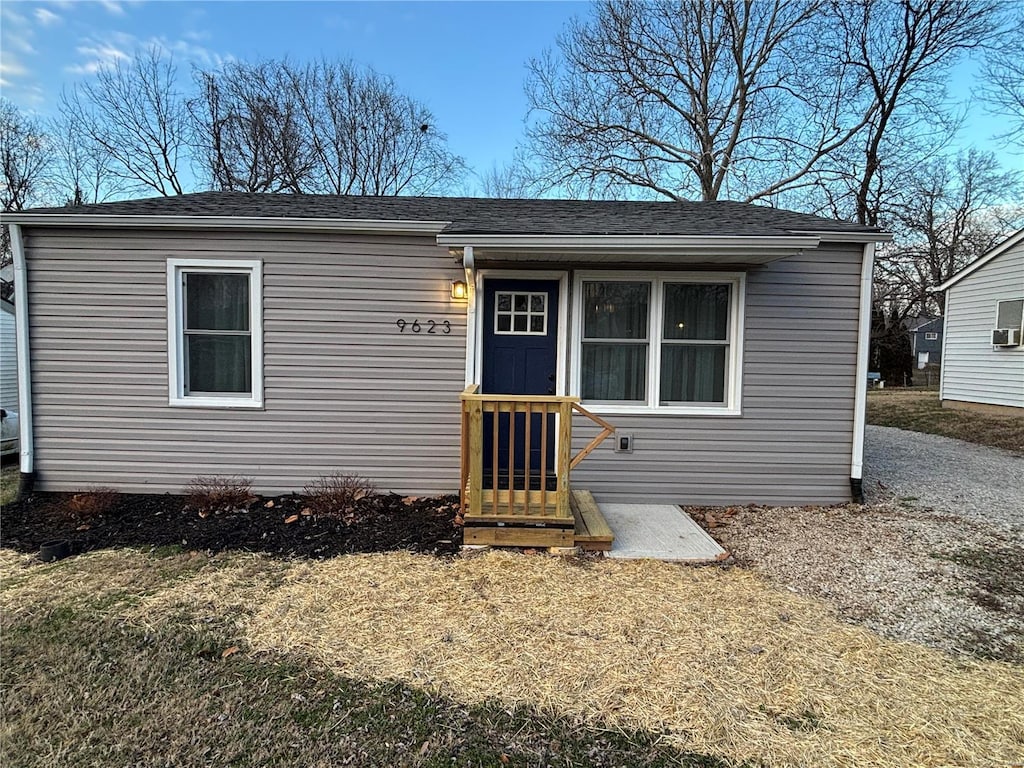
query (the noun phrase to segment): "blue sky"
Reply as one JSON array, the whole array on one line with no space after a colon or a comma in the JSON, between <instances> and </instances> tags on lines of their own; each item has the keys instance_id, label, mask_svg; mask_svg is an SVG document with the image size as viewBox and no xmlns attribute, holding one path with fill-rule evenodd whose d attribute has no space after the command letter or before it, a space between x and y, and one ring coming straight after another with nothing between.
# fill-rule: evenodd
<instances>
[{"instance_id":1,"label":"blue sky","mask_svg":"<svg viewBox=\"0 0 1024 768\"><path fill-rule=\"evenodd\" d=\"M393 77L404 92L427 104L453 148L479 172L511 159L513 148L520 138L527 106L523 91L527 61L555 43L556 36L571 17L588 11L584 2L216 2L126 1L14 2L3 0L0 16L1 93L22 108L51 115L62 87L88 77L98 65L130 54L156 41L173 52L180 71L187 75L192 63L207 67L229 58L245 60L287 56L300 60L322 56L354 60Z\"/></svg>"},{"instance_id":2,"label":"blue sky","mask_svg":"<svg viewBox=\"0 0 1024 768\"><path fill-rule=\"evenodd\" d=\"M21 108L43 115L53 114L61 88L89 76L98 66L157 42L172 52L185 78L192 64L208 67L230 58L245 60L288 56L300 60L322 56L364 63L394 78L402 91L427 104L453 148L480 174L509 160L521 135L527 106L523 90L528 60L555 45L557 35L574 15L585 15L589 8L585 2L326 2L187 2L168 0L52 0L45 2L3 0L0 10L0 92ZM986 139L998 129L979 107L971 107L961 143L991 148ZM963 96L975 88L973 66L960 69L953 88Z\"/></svg>"}]
</instances>

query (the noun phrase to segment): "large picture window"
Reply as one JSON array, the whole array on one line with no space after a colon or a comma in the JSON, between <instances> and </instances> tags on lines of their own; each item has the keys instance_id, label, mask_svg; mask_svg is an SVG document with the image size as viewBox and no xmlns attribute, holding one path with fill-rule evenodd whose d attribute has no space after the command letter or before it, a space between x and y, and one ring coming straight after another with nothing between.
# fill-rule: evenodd
<instances>
[{"instance_id":1,"label":"large picture window","mask_svg":"<svg viewBox=\"0 0 1024 768\"><path fill-rule=\"evenodd\" d=\"M606 411L648 409L675 410L681 412L738 413L739 393L739 369L742 277L737 275L703 275L643 277L594 274L578 277L578 309L579 351L577 361L580 395L585 403L604 406Z\"/></svg>"},{"instance_id":2,"label":"large picture window","mask_svg":"<svg viewBox=\"0 0 1024 768\"><path fill-rule=\"evenodd\" d=\"M174 405L237 407L258 407L262 405L261 280L261 262L246 260L189 260L171 259L168 263L170 403Z\"/></svg>"}]
</instances>

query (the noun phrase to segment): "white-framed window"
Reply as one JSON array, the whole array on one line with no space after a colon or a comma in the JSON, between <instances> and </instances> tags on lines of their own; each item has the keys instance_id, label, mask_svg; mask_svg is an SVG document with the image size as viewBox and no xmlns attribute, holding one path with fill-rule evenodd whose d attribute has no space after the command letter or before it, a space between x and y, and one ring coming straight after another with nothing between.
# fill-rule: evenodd
<instances>
[{"instance_id":1,"label":"white-framed window","mask_svg":"<svg viewBox=\"0 0 1024 768\"><path fill-rule=\"evenodd\" d=\"M167 259L169 402L173 406L259 408L263 406L262 355L262 263L258 260L226 259Z\"/></svg>"},{"instance_id":2,"label":"white-framed window","mask_svg":"<svg viewBox=\"0 0 1024 768\"><path fill-rule=\"evenodd\" d=\"M574 387L586 405L604 413L657 412L703 415L739 415L740 403L744 277L743 273L696 273L662 274L607 272L586 272L576 276L573 363Z\"/></svg>"},{"instance_id":3,"label":"white-framed window","mask_svg":"<svg viewBox=\"0 0 1024 768\"><path fill-rule=\"evenodd\" d=\"M497 291L495 297L494 333L498 335L547 335L547 294L543 292Z\"/></svg>"},{"instance_id":4,"label":"white-framed window","mask_svg":"<svg viewBox=\"0 0 1024 768\"><path fill-rule=\"evenodd\" d=\"M938 332L925 332L925 340L938 340Z\"/></svg>"},{"instance_id":5,"label":"white-framed window","mask_svg":"<svg viewBox=\"0 0 1024 768\"><path fill-rule=\"evenodd\" d=\"M1021 329L1024 333L1024 298L1019 299L1003 300L997 301L996 316L996 328L1003 329Z\"/></svg>"}]
</instances>

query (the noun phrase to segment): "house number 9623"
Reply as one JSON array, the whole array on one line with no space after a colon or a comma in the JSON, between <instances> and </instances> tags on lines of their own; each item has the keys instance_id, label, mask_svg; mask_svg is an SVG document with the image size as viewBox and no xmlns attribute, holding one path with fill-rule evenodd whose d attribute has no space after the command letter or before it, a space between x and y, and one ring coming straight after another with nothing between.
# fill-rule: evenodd
<instances>
[{"instance_id":1,"label":"house number 9623","mask_svg":"<svg viewBox=\"0 0 1024 768\"><path fill-rule=\"evenodd\" d=\"M434 334L439 333L447 335L451 333L451 326L450 321L446 320L439 322L429 319L422 322L417 319L410 321L400 318L394 322L402 334L407 330L413 333L421 333Z\"/></svg>"}]
</instances>

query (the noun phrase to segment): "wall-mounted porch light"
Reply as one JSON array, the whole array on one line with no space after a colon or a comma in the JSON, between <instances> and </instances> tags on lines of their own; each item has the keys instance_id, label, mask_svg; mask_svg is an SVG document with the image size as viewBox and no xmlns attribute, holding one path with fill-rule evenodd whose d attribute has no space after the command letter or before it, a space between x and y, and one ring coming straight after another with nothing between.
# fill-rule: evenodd
<instances>
[{"instance_id":1,"label":"wall-mounted porch light","mask_svg":"<svg viewBox=\"0 0 1024 768\"><path fill-rule=\"evenodd\" d=\"M466 282L462 280L451 280L451 298L454 300L464 300L468 299L468 287Z\"/></svg>"}]
</instances>

